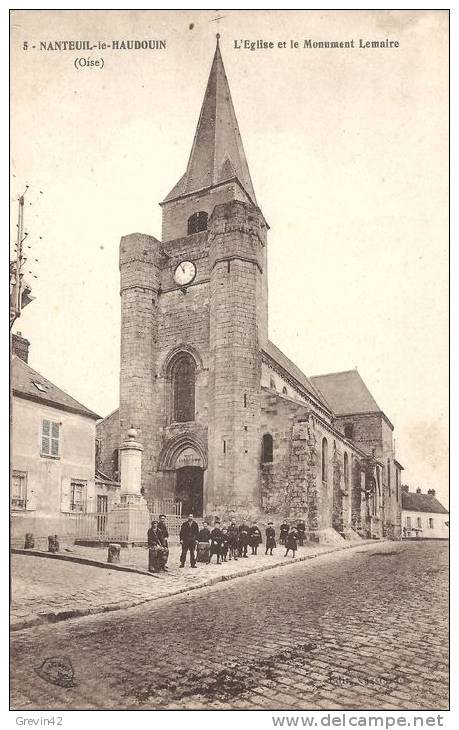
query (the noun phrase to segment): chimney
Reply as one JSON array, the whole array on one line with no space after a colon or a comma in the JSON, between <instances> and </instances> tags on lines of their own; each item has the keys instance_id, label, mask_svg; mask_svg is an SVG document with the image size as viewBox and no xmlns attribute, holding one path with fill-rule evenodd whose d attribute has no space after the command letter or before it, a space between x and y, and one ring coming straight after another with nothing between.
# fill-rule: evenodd
<instances>
[{"instance_id":1,"label":"chimney","mask_svg":"<svg viewBox=\"0 0 459 730\"><path fill-rule=\"evenodd\" d=\"M404 493L408 493L409 491L409 485L402 485L401 487L401 491Z\"/></svg>"},{"instance_id":2,"label":"chimney","mask_svg":"<svg viewBox=\"0 0 459 730\"><path fill-rule=\"evenodd\" d=\"M23 338L21 332L18 332L12 335L12 353L22 360L26 363L28 363L28 356L30 343L27 339Z\"/></svg>"},{"instance_id":3,"label":"chimney","mask_svg":"<svg viewBox=\"0 0 459 730\"><path fill-rule=\"evenodd\" d=\"M435 489L428 489L427 494L432 496L435 497L436 493Z\"/></svg>"},{"instance_id":4,"label":"chimney","mask_svg":"<svg viewBox=\"0 0 459 730\"><path fill-rule=\"evenodd\" d=\"M418 494L421 494L422 492L420 487L419 486L416 490L417 495Z\"/></svg>"}]
</instances>

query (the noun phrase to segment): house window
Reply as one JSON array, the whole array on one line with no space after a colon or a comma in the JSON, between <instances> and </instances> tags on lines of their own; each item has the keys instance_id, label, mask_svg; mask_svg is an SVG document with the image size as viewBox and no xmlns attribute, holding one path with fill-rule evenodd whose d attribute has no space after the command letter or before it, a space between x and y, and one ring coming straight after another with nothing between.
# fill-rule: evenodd
<instances>
[{"instance_id":1,"label":"house window","mask_svg":"<svg viewBox=\"0 0 459 730\"><path fill-rule=\"evenodd\" d=\"M428 523L429 521L429 528L432 529L434 528L434 520L433 518L429 518Z\"/></svg>"},{"instance_id":2,"label":"house window","mask_svg":"<svg viewBox=\"0 0 459 730\"><path fill-rule=\"evenodd\" d=\"M420 517L417 517L417 528L421 528L422 526L422 521Z\"/></svg>"},{"instance_id":3,"label":"house window","mask_svg":"<svg viewBox=\"0 0 459 730\"><path fill-rule=\"evenodd\" d=\"M273 438L271 434L264 434L262 442L262 463L269 463L273 462Z\"/></svg>"},{"instance_id":4,"label":"house window","mask_svg":"<svg viewBox=\"0 0 459 730\"><path fill-rule=\"evenodd\" d=\"M47 456L59 457L59 451L60 423L44 419L42 422L41 447L41 454Z\"/></svg>"},{"instance_id":5,"label":"house window","mask_svg":"<svg viewBox=\"0 0 459 730\"><path fill-rule=\"evenodd\" d=\"M389 498L391 497L391 474L390 465L390 461L388 458L387 463L387 482L388 486Z\"/></svg>"},{"instance_id":6,"label":"house window","mask_svg":"<svg viewBox=\"0 0 459 730\"><path fill-rule=\"evenodd\" d=\"M327 439L324 437L322 441L322 481L327 483L328 475L328 446Z\"/></svg>"},{"instance_id":7,"label":"house window","mask_svg":"<svg viewBox=\"0 0 459 730\"><path fill-rule=\"evenodd\" d=\"M195 365L193 359L187 354L182 354L175 362L172 369L173 418L173 421L179 423L193 421L195 417Z\"/></svg>"},{"instance_id":8,"label":"house window","mask_svg":"<svg viewBox=\"0 0 459 730\"><path fill-rule=\"evenodd\" d=\"M189 236L190 235L199 232L207 230L208 215L205 211L200 211L193 214L188 220L187 232Z\"/></svg>"},{"instance_id":9,"label":"house window","mask_svg":"<svg viewBox=\"0 0 459 730\"><path fill-rule=\"evenodd\" d=\"M411 516L406 516L406 527L408 530L411 529Z\"/></svg>"},{"instance_id":10,"label":"house window","mask_svg":"<svg viewBox=\"0 0 459 730\"><path fill-rule=\"evenodd\" d=\"M86 481L76 480L71 480L71 497L70 510L73 512L86 512Z\"/></svg>"},{"instance_id":11,"label":"house window","mask_svg":"<svg viewBox=\"0 0 459 730\"><path fill-rule=\"evenodd\" d=\"M398 503L399 499L399 494L400 476L400 472L398 468L396 468L396 500Z\"/></svg>"},{"instance_id":12,"label":"house window","mask_svg":"<svg viewBox=\"0 0 459 730\"><path fill-rule=\"evenodd\" d=\"M354 432L353 424L345 424L344 429L344 434L346 438L352 439L353 437L353 430Z\"/></svg>"},{"instance_id":13,"label":"house window","mask_svg":"<svg viewBox=\"0 0 459 730\"><path fill-rule=\"evenodd\" d=\"M25 510L27 502L27 474L24 472L13 472L12 477L11 504L11 508L14 510Z\"/></svg>"}]
</instances>

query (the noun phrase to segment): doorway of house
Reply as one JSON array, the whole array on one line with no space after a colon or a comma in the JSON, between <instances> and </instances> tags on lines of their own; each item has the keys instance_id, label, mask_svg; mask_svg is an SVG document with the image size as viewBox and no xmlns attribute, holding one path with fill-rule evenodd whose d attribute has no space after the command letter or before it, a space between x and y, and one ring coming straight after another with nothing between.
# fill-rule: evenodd
<instances>
[{"instance_id":1,"label":"doorway of house","mask_svg":"<svg viewBox=\"0 0 459 730\"><path fill-rule=\"evenodd\" d=\"M176 470L176 488L175 495L176 501L181 501L182 505L182 515L185 517L191 513L196 517L203 517L203 468L194 466L185 466Z\"/></svg>"},{"instance_id":2,"label":"doorway of house","mask_svg":"<svg viewBox=\"0 0 459 730\"><path fill-rule=\"evenodd\" d=\"M99 539L105 537L107 523L108 503L108 495L97 495L97 501L96 505L97 511L97 531Z\"/></svg>"}]
</instances>

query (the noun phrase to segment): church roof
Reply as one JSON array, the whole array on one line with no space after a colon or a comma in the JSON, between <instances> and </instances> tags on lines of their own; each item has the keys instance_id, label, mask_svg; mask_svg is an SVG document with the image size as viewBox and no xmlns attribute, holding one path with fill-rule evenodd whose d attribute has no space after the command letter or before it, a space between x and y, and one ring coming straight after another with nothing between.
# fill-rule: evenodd
<instances>
[{"instance_id":1,"label":"church roof","mask_svg":"<svg viewBox=\"0 0 459 730\"><path fill-rule=\"evenodd\" d=\"M314 376L310 378L313 384L325 398L336 415L346 415L356 413L373 413L381 410L370 392L364 382L357 370L351 370L342 372L332 373L324 375Z\"/></svg>"},{"instance_id":2,"label":"church roof","mask_svg":"<svg viewBox=\"0 0 459 730\"><path fill-rule=\"evenodd\" d=\"M288 373L314 397L322 405L329 411L331 410L330 406L322 394L314 385L311 381L295 363L288 358L276 345L270 341L268 341L265 352L273 360L284 370Z\"/></svg>"},{"instance_id":3,"label":"church roof","mask_svg":"<svg viewBox=\"0 0 459 730\"><path fill-rule=\"evenodd\" d=\"M434 495L430 494L403 492L402 490L402 509L408 511L416 511L430 513L448 514L448 510L438 501Z\"/></svg>"},{"instance_id":4,"label":"church roof","mask_svg":"<svg viewBox=\"0 0 459 730\"><path fill-rule=\"evenodd\" d=\"M96 420L101 417L87 408L34 370L20 358L13 355L11 369L13 395L30 400L48 405L55 408L79 414Z\"/></svg>"},{"instance_id":5,"label":"church roof","mask_svg":"<svg viewBox=\"0 0 459 730\"><path fill-rule=\"evenodd\" d=\"M239 182L256 205L256 199L245 154L219 46L217 34L217 44L190 156L185 174L166 197L164 202L237 178Z\"/></svg>"}]
</instances>

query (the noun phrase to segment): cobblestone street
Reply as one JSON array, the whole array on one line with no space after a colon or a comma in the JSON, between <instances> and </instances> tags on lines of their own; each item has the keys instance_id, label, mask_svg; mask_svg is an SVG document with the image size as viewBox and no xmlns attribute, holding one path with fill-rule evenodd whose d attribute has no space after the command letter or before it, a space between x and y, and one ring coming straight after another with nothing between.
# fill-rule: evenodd
<instances>
[{"instance_id":1,"label":"cobblestone street","mask_svg":"<svg viewBox=\"0 0 459 730\"><path fill-rule=\"evenodd\" d=\"M448 705L448 546L447 542L383 543L320 556L313 560L292 564L122 611L14 632L11 645L11 704L14 709L118 708L141 709L348 709L446 709ZM46 658L69 656L74 670L74 687L60 687L41 678L36 672Z\"/></svg>"},{"instance_id":2,"label":"cobblestone street","mask_svg":"<svg viewBox=\"0 0 459 730\"><path fill-rule=\"evenodd\" d=\"M288 564L297 561L312 559L317 555L335 549L355 549L355 545L342 541L343 545L308 545L299 549L296 558L284 557L285 550L279 547L273 556L265 556L263 550L256 556L250 555L247 560L228 561L217 566L215 558L210 565L198 563L196 570L191 570L188 562L184 571L179 568L180 545L171 545L167 571L160 574L143 574L114 571L104 562L104 568L33 555L13 554L11 558L12 578L12 600L10 609L10 624L12 629L17 630L52 621L132 607L150 601L210 585L223 580ZM123 551L121 564L146 571L148 556L145 547ZM72 546L70 554L97 560L106 561L107 549L79 548Z\"/></svg>"}]
</instances>

